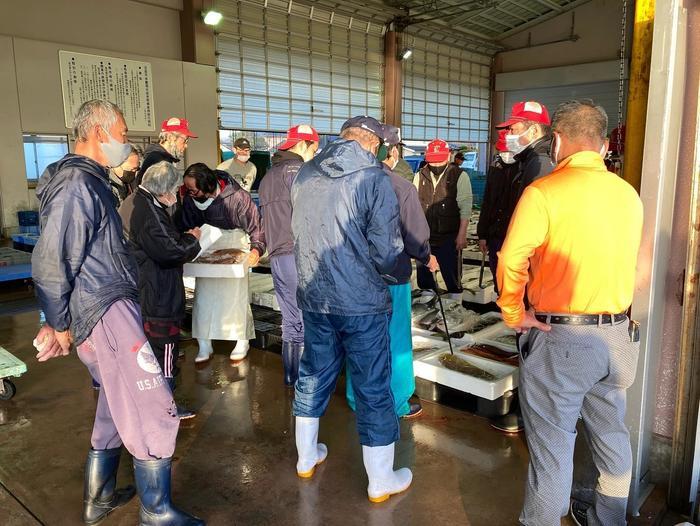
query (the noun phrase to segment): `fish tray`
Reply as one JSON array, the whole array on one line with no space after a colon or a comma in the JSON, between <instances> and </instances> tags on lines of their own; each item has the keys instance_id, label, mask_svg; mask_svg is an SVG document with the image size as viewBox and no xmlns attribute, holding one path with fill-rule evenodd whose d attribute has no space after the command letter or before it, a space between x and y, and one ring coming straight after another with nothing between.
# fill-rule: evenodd
<instances>
[{"instance_id":1,"label":"fish tray","mask_svg":"<svg viewBox=\"0 0 700 526\"><path fill-rule=\"evenodd\" d=\"M446 340L441 339L434 334L420 329L415 329L412 332L412 343L414 360L427 355L433 353L437 350L445 351L449 352L449 344ZM417 334L415 330L430 334L429 336L422 334ZM429 347L430 348L421 350L421 348Z\"/></svg>"},{"instance_id":2,"label":"fish tray","mask_svg":"<svg viewBox=\"0 0 700 526\"><path fill-rule=\"evenodd\" d=\"M438 350L414 359L414 371L416 377L442 385L492 401L501 397L507 392L517 388L519 371L517 367L487 359L469 355L455 350L455 355L468 362L496 376L496 380L490 381L481 379L446 368L439 361L439 357L447 351Z\"/></svg>"},{"instance_id":3,"label":"fish tray","mask_svg":"<svg viewBox=\"0 0 700 526\"><path fill-rule=\"evenodd\" d=\"M492 345L505 351L513 353L517 353L517 346L513 344L497 341L498 337L510 335L515 335L515 331L506 326L504 322L500 322L492 326L488 327L473 335L476 342L485 344Z\"/></svg>"},{"instance_id":4,"label":"fish tray","mask_svg":"<svg viewBox=\"0 0 700 526\"><path fill-rule=\"evenodd\" d=\"M185 264L183 270L184 276L188 277L211 278L243 278L247 276L249 267L247 260L242 263L236 264L220 264L200 263L194 262Z\"/></svg>"}]
</instances>

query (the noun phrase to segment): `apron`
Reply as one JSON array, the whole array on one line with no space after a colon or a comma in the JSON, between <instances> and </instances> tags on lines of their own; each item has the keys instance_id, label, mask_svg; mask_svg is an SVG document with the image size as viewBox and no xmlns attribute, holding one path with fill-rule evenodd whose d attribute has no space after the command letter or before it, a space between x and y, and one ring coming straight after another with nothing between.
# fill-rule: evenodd
<instances>
[{"instance_id":1,"label":"apron","mask_svg":"<svg viewBox=\"0 0 700 526\"><path fill-rule=\"evenodd\" d=\"M254 322L249 300L248 285L248 274L243 278L196 278L195 292L192 319L192 337L198 339L239 341L237 340L251 340L255 338ZM242 229L223 230L223 235L208 250L231 249L241 249L246 251L250 249L249 237Z\"/></svg>"}]
</instances>

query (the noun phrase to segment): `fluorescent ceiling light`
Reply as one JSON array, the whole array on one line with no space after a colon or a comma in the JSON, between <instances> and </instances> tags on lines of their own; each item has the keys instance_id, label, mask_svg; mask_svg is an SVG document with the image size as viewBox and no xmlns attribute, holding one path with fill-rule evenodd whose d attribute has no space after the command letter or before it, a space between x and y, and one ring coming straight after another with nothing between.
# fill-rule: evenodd
<instances>
[{"instance_id":1,"label":"fluorescent ceiling light","mask_svg":"<svg viewBox=\"0 0 700 526\"><path fill-rule=\"evenodd\" d=\"M400 56L400 60L405 60L411 57L412 53L412 49L410 48L406 48L401 52Z\"/></svg>"},{"instance_id":2,"label":"fluorescent ceiling light","mask_svg":"<svg viewBox=\"0 0 700 526\"><path fill-rule=\"evenodd\" d=\"M223 17L222 13L212 10L203 13L203 19L205 24L212 26L216 26L221 21Z\"/></svg>"}]
</instances>

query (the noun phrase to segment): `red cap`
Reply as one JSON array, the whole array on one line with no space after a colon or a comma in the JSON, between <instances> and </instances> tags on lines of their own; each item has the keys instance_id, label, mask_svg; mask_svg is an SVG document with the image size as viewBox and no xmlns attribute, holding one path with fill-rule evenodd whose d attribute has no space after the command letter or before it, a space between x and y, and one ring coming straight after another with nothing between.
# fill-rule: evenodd
<instances>
[{"instance_id":1,"label":"red cap","mask_svg":"<svg viewBox=\"0 0 700 526\"><path fill-rule=\"evenodd\" d=\"M529 101L525 102L519 102L513 105L510 116L508 120L496 126L497 129L508 128L518 122L527 120L549 126L550 124L550 119L548 111L544 105L534 101Z\"/></svg>"},{"instance_id":2,"label":"red cap","mask_svg":"<svg viewBox=\"0 0 700 526\"><path fill-rule=\"evenodd\" d=\"M508 130L506 129L502 129L498 130L498 139L495 145L496 150L501 151L508 151L505 138L506 134L507 136Z\"/></svg>"},{"instance_id":3,"label":"red cap","mask_svg":"<svg viewBox=\"0 0 700 526\"><path fill-rule=\"evenodd\" d=\"M440 139L435 139L426 146L425 159L428 163L441 163L449 160L450 154L450 149L448 143Z\"/></svg>"},{"instance_id":4,"label":"red cap","mask_svg":"<svg viewBox=\"0 0 700 526\"><path fill-rule=\"evenodd\" d=\"M188 120L176 117L172 117L162 122L161 128L161 132L170 133L178 133L187 137L197 138L197 135L193 134L189 129Z\"/></svg>"},{"instance_id":5,"label":"red cap","mask_svg":"<svg viewBox=\"0 0 700 526\"><path fill-rule=\"evenodd\" d=\"M302 141L310 141L319 142L319 136L315 129L310 126L305 124L301 124L288 129L286 141L277 147L280 150L287 150Z\"/></svg>"}]
</instances>

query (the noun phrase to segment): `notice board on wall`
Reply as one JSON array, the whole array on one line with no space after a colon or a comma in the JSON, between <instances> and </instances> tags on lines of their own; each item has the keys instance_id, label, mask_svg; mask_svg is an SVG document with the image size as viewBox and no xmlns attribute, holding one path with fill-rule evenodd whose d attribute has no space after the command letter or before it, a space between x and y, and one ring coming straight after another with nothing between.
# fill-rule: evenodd
<instances>
[{"instance_id":1,"label":"notice board on wall","mask_svg":"<svg viewBox=\"0 0 700 526\"><path fill-rule=\"evenodd\" d=\"M59 50L59 58L65 121L66 127L71 128L75 116L83 103L93 99L105 99L114 103L122 110L129 130L137 132L155 131L152 71L151 63Z\"/></svg>"}]
</instances>

